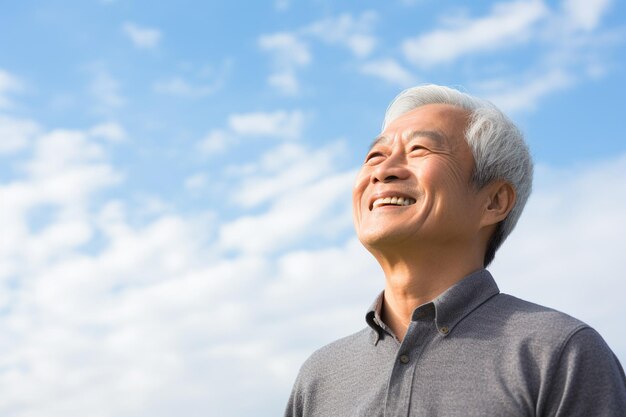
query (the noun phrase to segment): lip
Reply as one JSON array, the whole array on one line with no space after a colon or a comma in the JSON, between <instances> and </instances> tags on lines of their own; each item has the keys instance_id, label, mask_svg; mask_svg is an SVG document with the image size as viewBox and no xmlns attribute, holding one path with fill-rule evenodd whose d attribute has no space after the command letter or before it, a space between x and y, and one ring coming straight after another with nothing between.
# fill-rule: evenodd
<instances>
[{"instance_id":1,"label":"lip","mask_svg":"<svg viewBox=\"0 0 626 417\"><path fill-rule=\"evenodd\" d=\"M369 210L372 211L373 207L375 201L380 198L395 197L402 197L406 199L408 198L410 199L417 200L416 197L403 192L397 191L389 190L382 192L378 192L372 195L369 200L368 205ZM393 206L400 208L408 206Z\"/></svg>"}]
</instances>

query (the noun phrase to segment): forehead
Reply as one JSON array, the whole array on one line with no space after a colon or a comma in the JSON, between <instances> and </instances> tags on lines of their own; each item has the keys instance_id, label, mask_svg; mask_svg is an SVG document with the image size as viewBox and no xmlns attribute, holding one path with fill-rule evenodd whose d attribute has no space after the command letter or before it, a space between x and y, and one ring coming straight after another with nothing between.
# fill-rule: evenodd
<instances>
[{"instance_id":1,"label":"forehead","mask_svg":"<svg viewBox=\"0 0 626 417\"><path fill-rule=\"evenodd\" d=\"M388 124L385 129L377 139L376 142L381 142L394 141L398 139L407 140L414 138L416 132L421 136L427 137L440 144L452 146L459 140L464 140L464 134L469 118L470 113L466 110L458 107L446 104L429 104L410 110Z\"/></svg>"}]
</instances>

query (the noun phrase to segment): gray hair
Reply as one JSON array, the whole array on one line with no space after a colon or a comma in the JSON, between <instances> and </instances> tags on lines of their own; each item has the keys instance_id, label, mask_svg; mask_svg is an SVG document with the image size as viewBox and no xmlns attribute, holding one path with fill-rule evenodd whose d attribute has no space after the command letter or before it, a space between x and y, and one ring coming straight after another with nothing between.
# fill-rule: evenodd
<instances>
[{"instance_id":1,"label":"gray hair","mask_svg":"<svg viewBox=\"0 0 626 417\"><path fill-rule=\"evenodd\" d=\"M449 104L469 111L471 115L465 134L465 138L474 156L475 168L472 177L473 184L479 189L495 180L504 180L512 185L516 193L516 201L511 211L505 219L498 224L488 243L484 261L485 266L489 265L494 258L497 250L514 228L523 210L532 189L533 163L527 146L521 132L509 118L492 103L469 95L448 87L433 85L422 85L405 90L394 99L387 109L382 130L391 122L403 114L415 108L429 104Z\"/></svg>"}]
</instances>

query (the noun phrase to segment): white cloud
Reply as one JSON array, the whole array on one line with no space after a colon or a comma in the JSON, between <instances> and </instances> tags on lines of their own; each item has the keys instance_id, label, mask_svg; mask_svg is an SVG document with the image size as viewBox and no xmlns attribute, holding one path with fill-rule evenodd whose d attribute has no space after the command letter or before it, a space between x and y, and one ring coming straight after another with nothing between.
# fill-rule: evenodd
<instances>
[{"instance_id":1,"label":"white cloud","mask_svg":"<svg viewBox=\"0 0 626 417\"><path fill-rule=\"evenodd\" d=\"M334 164L345 151L345 148L341 142L316 150L310 150L300 144L286 143L270 150L261 156L257 167L253 168L252 174L245 176L231 197L233 201L244 207L251 207L286 196L292 195L295 191L320 178L332 172Z\"/></svg>"},{"instance_id":2,"label":"white cloud","mask_svg":"<svg viewBox=\"0 0 626 417\"><path fill-rule=\"evenodd\" d=\"M274 199L269 210L257 216L244 216L222 225L219 232L219 244L221 248L251 254L268 254L315 237L324 237L338 232L337 225L350 223L350 212L346 207L350 202L351 187L354 180L354 171L327 176L306 186L299 187Z\"/></svg>"},{"instance_id":3,"label":"white cloud","mask_svg":"<svg viewBox=\"0 0 626 417\"><path fill-rule=\"evenodd\" d=\"M356 56L362 58L370 55L378 42L372 33L372 28L377 15L373 12L365 12L356 18L349 14L345 14L317 21L292 32L282 32L261 36L258 41L260 49L272 55L273 70L267 80L269 85L273 86L279 93L287 95L297 95L300 91L300 85L297 75L297 70L307 66L312 62L312 57L307 40L316 39L327 43L345 46Z\"/></svg>"},{"instance_id":4,"label":"white cloud","mask_svg":"<svg viewBox=\"0 0 626 417\"><path fill-rule=\"evenodd\" d=\"M262 35L258 41L260 49L270 54L272 58L273 72L268 78L268 83L276 88L281 94L293 95L299 93L299 84L295 72L297 68L304 67L311 63L312 58L307 44L297 35L293 33L283 32L267 35Z\"/></svg>"},{"instance_id":5,"label":"white cloud","mask_svg":"<svg viewBox=\"0 0 626 417\"><path fill-rule=\"evenodd\" d=\"M457 23L454 27L436 30L405 41L402 46L405 57L415 65L424 67L451 62L462 56L475 53L494 50L527 40L530 36L530 28L550 13L541 0L520 0L506 3L498 3L494 5L489 15L473 20L467 20Z\"/></svg>"},{"instance_id":6,"label":"white cloud","mask_svg":"<svg viewBox=\"0 0 626 417\"><path fill-rule=\"evenodd\" d=\"M223 87L228 76L232 68L232 59L225 59L218 65L205 65L197 67L189 63L185 63L181 65L181 69L185 72L185 76L174 76L156 81L153 85L153 90L158 93L171 95L186 98L201 98L212 95Z\"/></svg>"},{"instance_id":7,"label":"white cloud","mask_svg":"<svg viewBox=\"0 0 626 417\"><path fill-rule=\"evenodd\" d=\"M595 0L591 1L587 0L563 0L563 6L566 17L571 24L573 28L577 29L579 28L588 31L595 29L599 23L601 18L606 14L611 4L611 0Z\"/></svg>"},{"instance_id":8,"label":"white cloud","mask_svg":"<svg viewBox=\"0 0 626 417\"><path fill-rule=\"evenodd\" d=\"M283 94L288 95L295 95L299 93L300 89L299 81L296 76L294 71L289 69L277 72L275 72L269 76L267 80L269 85L274 87Z\"/></svg>"},{"instance_id":9,"label":"white cloud","mask_svg":"<svg viewBox=\"0 0 626 417\"><path fill-rule=\"evenodd\" d=\"M130 22L126 22L122 27L124 34L129 37L135 47L145 49L155 48L159 43L162 36L161 32L157 29L139 26Z\"/></svg>"},{"instance_id":10,"label":"white cloud","mask_svg":"<svg viewBox=\"0 0 626 417\"><path fill-rule=\"evenodd\" d=\"M485 98L491 101L501 109L506 112L512 112L522 110L531 110L536 107L540 99L547 95L556 91L562 90L572 85L575 81L574 77L559 69L555 69L545 74L535 74L528 76L523 80L516 80L512 79L502 80L493 80L489 82L484 82L478 86Z\"/></svg>"},{"instance_id":11,"label":"white cloud","mask_svg":"<svg viewBox=\"0 0 626 417\"><path fill-rule=\"evenodd\" d=\"M308 46L294 34L285 32L268 35L262 35L259 39L259 45L262 50L267 51L273 54L277 66L282 67L291 67L308 65L311 61L311 55Z\"/></svg>"},{"instance_id":12,"label":"white cloud","mask_svg":"<svg viewBox=\"0 0 626 417\"><path fill-rule=\"evenodd\" d=\"M291 2L290 0L274 0L274 6L276 10L280 11L284 11L290 8Z\"/></svg>"},{"instance_id":13,"label":"white cloud","mask_svg":"<svg viewBox=\"0 0 626 417\"><path fill-rule=\"evenodd\" d=\"M350 14L343 14L339 16L327 18L313 23L302 30L303 33L314 36L328 43L343 45L351 50L353 54L359 57L366 57L372 52L376 45L377 41L372 32L373 25L377 18L376 12L368 11L355 18Z\"/></svg>"},{"instance_id":14,"label":"white cloud","mask_svg":"<svg viewBox=\"0 0 626 417\"><path fill-rule=\"evenodd\" d=\"M230 144L237 139L233 135L229 135L226 131L215 129L217 130L213 130L197 143L197 148L203 153L207 155L215 154L223 152L229 144Z\"/></svg>"},{"instance_id":15,"label":"white cloud","mask_svg":"<svg viewBox=\"0 0 626 417\"><path fill-rule=\"evenodd\" d=\"M205 187L207 182L207 178L206 174L202 173L198 173L193 175L186 178L184 182L184 187L189 190L197 190Z\"/></svg>"},{"instance_id":16,"label":"white cloud","mask_svg":"<svg viewBox=\"0 0 626 417\"><path fill-rule=\"evenodd\" d=\"M125 104L125 100L120 91L120 83L108 71L98 64L92 65L93 77L88 90L96 101L96 111L106 113L119 108Z\"/></svg>"},{"instance_id":17,"label":"white cloud","mask_svg":"<svg viewBox=\"0 0 626 417\"><path fill-rule=\"evenodd\" d=\"M127 136L127 134L123 127L117 122L108 122L106 123L99 124L91 128L88 132L90 136L102 138L110 141L117 142L123 141Z\"/></svg>"},{"instance_id":18,"label":"white cloud","mask_svg":"<svg viewBox=\"0 0 626 417\"><path fill-rule=\"evenodd\" d=\"M360 68L361 72L365 74L377 77L391 84L406 88L416 84L416 79L410 72L395 60L387 58L389 59L372 60L364 63Z\"/></svg>"},{"instance_id":19,"label":"white cloud","mask_svg":"<svg viewBox=\"0 0 626 417\"><path fill-rule=\"evenodd\" d=\"M18 92L23 89L23 83L15 76L6 71L0 69L0 109L5 109L11 107L11 102L8 96L11 93Z\"/></svg>"},{"instance_id":20,"label":"white cloud","mask_svg":"<svg viewBox=\"0 0 626 417\"><path fill-rule=\"evenodd\" d=\"M255 112L229 115L228 124L231 130L238 135L247 136L272 137L279 139L296 139L300 137L305 124L305 116L300 110L286 111L281 110L272 112Z\"/></svg>"},{"instance_id":21,"label":"white cloud","mask_svg":"<svg viewBox=\"0 0 626 417\"><path fill-rule=\"evenodd\" d=\"M40 130L37 124L31 120L23 119L18 119L0 114L0 155L5 154L12 153L26 147Z\"/></svg>"},{"instance_id":22,"label":"white cloud","mask_svg":"<svg viewBox=\"0 0 626 417\"><path fill-rule=\"evenodd\" d=\"M215 93L221 86L221 82L217 81L211 84L199 84L195 85L180 77L174 77L167 80L156 82L153 87L155 92L159 93L191 98L201 98Z\"/></svg>"},{"instance_id":23,"label":"white cloud","mask_svg":"<svg viewBox=\"0 0 626 417\"><path fill-rule=\"evenodd\" d=\"M91 227L86 223L84 218L88 201L94 193L103 188L118 183L121 177L111 166L104 161L105 152L101 145L90 142L84 132L58 130L41 135L34 141L30 160L20 164L18 169L24 174L22 179L5 182L0 188L0 195L3 203L0 207L0 226L4 232L0 245L0 284L4 277L10 276L20 263L27 270L77 247L86 242L91 236ZM44 212L43 220L32 219L31 213ZM43 221L43 225L37 226L35 230L30 230L36 225Z\"/></svg>"},{"instance_id":24,"label":"white cloud","mask_svg":"<svg viewBox=\"0 0 626 417\"><path fill-rule=\"evenodd\" d=\"M305 114L299 110L286 111L281 109L273 112L263 112L235 113L228 116L227 127L223 129L213 129L202 139L196 143L196 148L205 155L213 155L222 153L232 146L239 144L243 141L255 138L265 138L277 140L292 140L299 139L302 135L306 122Z\"/></svg>"}]
</instances>

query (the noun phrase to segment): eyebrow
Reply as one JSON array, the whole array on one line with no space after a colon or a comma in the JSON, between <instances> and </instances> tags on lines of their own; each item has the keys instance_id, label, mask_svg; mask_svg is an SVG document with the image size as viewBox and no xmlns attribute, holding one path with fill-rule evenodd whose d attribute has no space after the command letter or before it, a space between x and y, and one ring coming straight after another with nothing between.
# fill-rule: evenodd
<instances>
[{"instance_id":1,"label":"eyebrow","mask_svg":"<svg viewBox=\"0 0 626 417\"><path fill-rule=\"evenodd\" d=\"M420 130L416 131L413 131L408 134L406 139L408 143L418 137L426 137L432 139L440 145L446 143L446 137L441 133L437 131L427 130ZM375 138L369 148L368 152L377 145L384 142L390 141L390 137L382 135Z\"/></svg>"}]
</instances>

